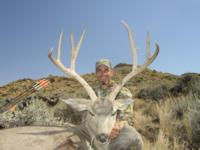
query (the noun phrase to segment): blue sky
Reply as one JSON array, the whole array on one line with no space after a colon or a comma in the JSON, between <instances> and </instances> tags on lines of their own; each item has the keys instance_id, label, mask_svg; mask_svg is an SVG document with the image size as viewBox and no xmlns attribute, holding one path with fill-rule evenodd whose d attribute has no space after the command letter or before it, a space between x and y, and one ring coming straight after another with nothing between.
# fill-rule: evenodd
<instances>
[{"instance_id":1,"label":"blue sky","mask_svg":"<svg viewBox=\"0 0 200 150\"><path fill-rule=\"evenodd\" d=\"M49 60L47 56L51 47L57 48L58 33L62 30L64 31L62 50L62 59L64 64L69 65L70 55L70 45L69 38L70 32L74 32L76 42L82 30L86 28L87 32L77 60L77 72L81 74L94 72L94 66L96 61L101 58L109 58L112 62L114 66L120 62L131 63L130 51L127 34L122 25L121 20L126 20L133 31L136 44L138 49L139 61L140 64L144 62L146 45L145 42L147 30L151 33L151 52L153 53L155 49L155 42L159 43L160 47L160 52L158 57L150 67L159 71L180 75L186 72L200 72L199 58L200 58L200 0L148 0L83 0L0 0L0 87L17 79L29 78L36 79L47 76L50 74L62 76L63 75Z\"/></svg>"}]
</instances>

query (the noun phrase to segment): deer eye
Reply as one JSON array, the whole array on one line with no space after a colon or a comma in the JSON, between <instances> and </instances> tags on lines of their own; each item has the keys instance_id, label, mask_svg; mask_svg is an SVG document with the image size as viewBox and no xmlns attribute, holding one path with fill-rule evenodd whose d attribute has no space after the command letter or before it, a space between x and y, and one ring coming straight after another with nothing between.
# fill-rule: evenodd
<instances>
[{"instance_id":1,"label":"deer eye","mask_svg":"<svg viewBox=\"0 0 200 150\"><path fill-rule=\"evenodd\" d=\"M89 114L94 117L96 115L90 111L89 110Z\"/></svg>"}]
</instances>

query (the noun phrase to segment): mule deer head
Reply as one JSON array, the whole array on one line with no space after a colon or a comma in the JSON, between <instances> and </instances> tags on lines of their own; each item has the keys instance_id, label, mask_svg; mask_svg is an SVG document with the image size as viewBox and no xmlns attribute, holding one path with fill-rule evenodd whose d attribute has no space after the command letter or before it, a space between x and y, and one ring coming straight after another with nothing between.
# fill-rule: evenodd
<instances>
[{"instance_id":1,"label":"mule deer head","mask_svg":"<svg viewBox=\"0 0 200 150\"><path fill-rule=\"evenodd\" d=\"M60 59L62 37L63 33L61 32L59 36L57 52L57 58L55 59L52 54L52 49L48 56L53 64L54 64L63 72L68 75L75 78L84 87L88 94L91 100L85 99L66 99L68 100L62 99L65 103L73 108L78 111L86 111L85 121L83 125L87 131L91 139L94 139L96 147L101 147L98 149L102 149L102 145L108 142L110 133L116 121L117 113L118 110L123 111L127 106L134 101L129 99L127 100L115 100L116 96L124 85L134 76L141 72L146 68L154 61L158 54L159 50L159 47L156 43L156 50L152 56L150 56L149 35L148 33L147 38L147 57L146 62L142 65L138 67L137 58L137 49L136 49L131 30L126 22L122 21L122 23L127 31L130 43L131 50L132 56L132 68L131 72L124 77L120 84L116 86L110 94L105 98L97 97L94 91L91 87L75 70L77 56L83 40L85 32L85 29L80 37L80 39L77 45L74 44L74 37L71 32L71 63L69 68L66 68L62 63Z\"/></svg>"}]
</instances>

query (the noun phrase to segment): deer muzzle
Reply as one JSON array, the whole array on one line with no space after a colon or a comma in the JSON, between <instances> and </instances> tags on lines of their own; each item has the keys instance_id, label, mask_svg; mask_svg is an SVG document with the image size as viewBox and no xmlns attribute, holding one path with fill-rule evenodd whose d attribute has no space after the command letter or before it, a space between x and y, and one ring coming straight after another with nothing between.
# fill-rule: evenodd
<instances>
[{"instance_id":1,"label":"deer muzzle","mask_svg":"<svg viewBox=\"0 0 200 150\"><path fill-rule=\"evenodd\" d=\"M96 139L102 143L104 143L108 141L109 136L107 134L101 133L102 134L98 134L96 137Z\"/></svg>"}]
</instances>

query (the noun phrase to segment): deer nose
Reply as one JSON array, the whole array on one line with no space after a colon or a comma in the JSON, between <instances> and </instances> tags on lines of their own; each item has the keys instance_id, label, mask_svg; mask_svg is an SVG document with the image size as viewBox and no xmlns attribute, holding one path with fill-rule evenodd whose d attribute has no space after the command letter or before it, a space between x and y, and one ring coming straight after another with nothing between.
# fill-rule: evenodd
<instances>
[{"instance_id":1,"label":"deer nose","mask_svg":"<svg viewBox=\"0 0 200 150\"><path fill-rule=\"evenodd\" d=\"M98 134L96 138L98 138L96 139L102 143L106 142L108 139L108 135L107 135L103 133L99 134Z\"/></svg>"}]
</instances>

